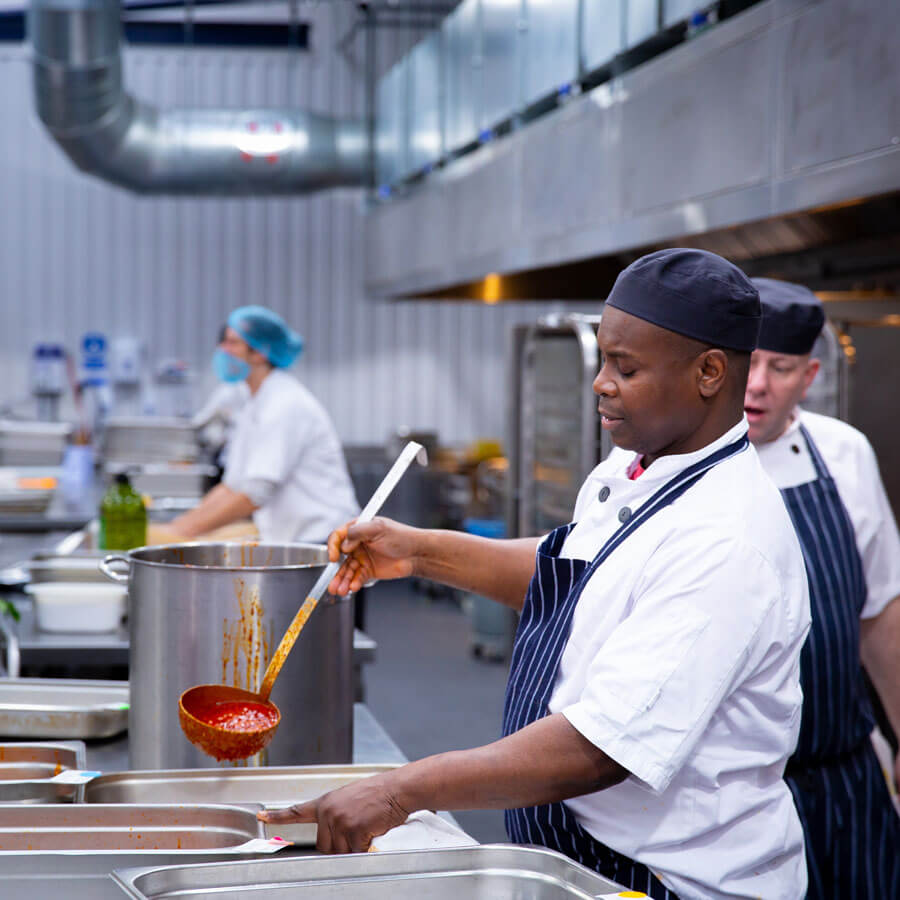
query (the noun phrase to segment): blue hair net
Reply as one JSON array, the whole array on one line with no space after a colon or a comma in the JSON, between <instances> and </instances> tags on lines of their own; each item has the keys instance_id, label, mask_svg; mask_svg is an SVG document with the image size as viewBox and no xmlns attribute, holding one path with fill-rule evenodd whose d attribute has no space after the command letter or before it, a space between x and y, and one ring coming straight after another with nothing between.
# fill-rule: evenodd
<instances>
[{"instance_id":1,"label":"blue hair net","mask_svg":"<svg viewBox=\"0 0 900 900\"><path fill-rule=\"evenodd\" d=\"M265 307L254 305L237 308L229 315L227 323L236 332L254 349L266 356L273 366L281 368L290 367L299 356L303 348L303 338L291 329L280 316Z\"/></svg>"}]
</instances>

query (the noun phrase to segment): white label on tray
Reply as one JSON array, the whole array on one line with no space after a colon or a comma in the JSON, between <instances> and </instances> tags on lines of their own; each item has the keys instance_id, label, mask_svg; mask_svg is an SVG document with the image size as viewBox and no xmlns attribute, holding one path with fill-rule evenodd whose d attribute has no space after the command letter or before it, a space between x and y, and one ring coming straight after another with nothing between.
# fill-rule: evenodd
<instances>
[{"instance_id":1,"label":"white label on tray","mask_svg":"<svg viewBox=\"0 0 900 900\"><path fill-rule=\"evenodd\" d=\"M274 853L286 847L294 845L292 841L288 841L279 837L275 837L268 839L258 838L252 839L235 848L235 852L260 853Z\"/></svg>"},{"instance_id":2,"label":"white label on tray","mask_svg":"<svg viewBox=\"0 0 900 900\"><path fill-rule=\"evenodd\" d=\"M65 770L51 779L54 783L58 783L78 785L86 783L95 778L101 775L101 771L87 770Z\"/></svg>"}]
</instances>

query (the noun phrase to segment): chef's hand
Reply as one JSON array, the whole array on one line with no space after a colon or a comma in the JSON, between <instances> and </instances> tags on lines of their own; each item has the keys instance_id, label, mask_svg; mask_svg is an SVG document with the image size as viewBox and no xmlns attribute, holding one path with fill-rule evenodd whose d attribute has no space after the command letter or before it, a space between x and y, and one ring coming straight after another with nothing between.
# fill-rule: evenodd
<instances>
[{"instance_id":1,"label":"chef's hand","mask_svg":"<svg viewBox=\"0 0 900 900\"><path fill-rule=\"evenodd\" d=\"M418 544L419 530L382 517L377 517L367 523L361 524L350 522L332 532L328 540L329 561L337 562L343 552L347 558L327 589L332 595L341 596L357 591L372 579L393 579L407 577L413 574L415 557Z\"/></svg>"},{"instance_id":2,"label":"chef's hand","mask_svg":"<svg viewBox=\"0 0 900 900\"><path fill-rule=\"evenodd\" d=\"M257 813L257 818L269 824L318 823L316 849L323 853L367 852L372 839L405 822L408 815L382 783L382 776L374 776L328 793L315 800L297 804L285 809L265 810Z\"/></svg>"}]
</instances>

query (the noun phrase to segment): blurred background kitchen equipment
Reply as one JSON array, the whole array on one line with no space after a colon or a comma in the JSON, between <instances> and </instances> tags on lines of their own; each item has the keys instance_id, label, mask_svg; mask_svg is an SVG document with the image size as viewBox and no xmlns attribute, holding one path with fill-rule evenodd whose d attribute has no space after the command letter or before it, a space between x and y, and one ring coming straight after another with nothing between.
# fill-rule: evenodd
<instances>
[{"instance_id":1,"label":"blurred background kitchen equipment","mask_svg":"<svg viewBox=\"0 0 900 900\"><path fill-rule=\"evenodd\" d=\"M199 452L199 445L196 430L188 420L168 417L141 416L135 417L114 416L107 419L103 445L103 457L106 464L196 462Z\"/></svg>"},{"instance_id":2,"label":"blurred background kitchen equipment","mask_svg":"<svg viewBox=\"0 0 900 900\"><path fill-rule=\"evenodd\" d=\"M69 423L27 421L8 419L0 419L0 465L11 466L59 466L62 462L66 445L73 428Z\"/></svg>"}]
</instances>

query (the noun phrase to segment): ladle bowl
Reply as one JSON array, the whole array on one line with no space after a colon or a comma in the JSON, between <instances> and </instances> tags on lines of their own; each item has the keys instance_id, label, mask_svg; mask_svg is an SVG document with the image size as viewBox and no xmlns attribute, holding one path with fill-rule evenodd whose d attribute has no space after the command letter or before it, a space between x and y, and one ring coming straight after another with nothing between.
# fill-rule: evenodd
<instances>
[{"instance_id":1,"label":"ladle bowl","mask_svg":"<svg viewBox=\"0 0 900 900\"><path fill-rule=\"evenodd\" d=\"M186 738L216 760L239 760L252 756L264 749L273 738L281 719L280 709L270 700L263 700L259 694L239 688L223 685L204 684L190 688L182 693L179 699L179 721ZM274 723L267 727L251 731L236 731L227 729L206 721L217 706L233 702L248 702L260 704L271 710L276 716Z\"/></svg>"}]
</instances>

